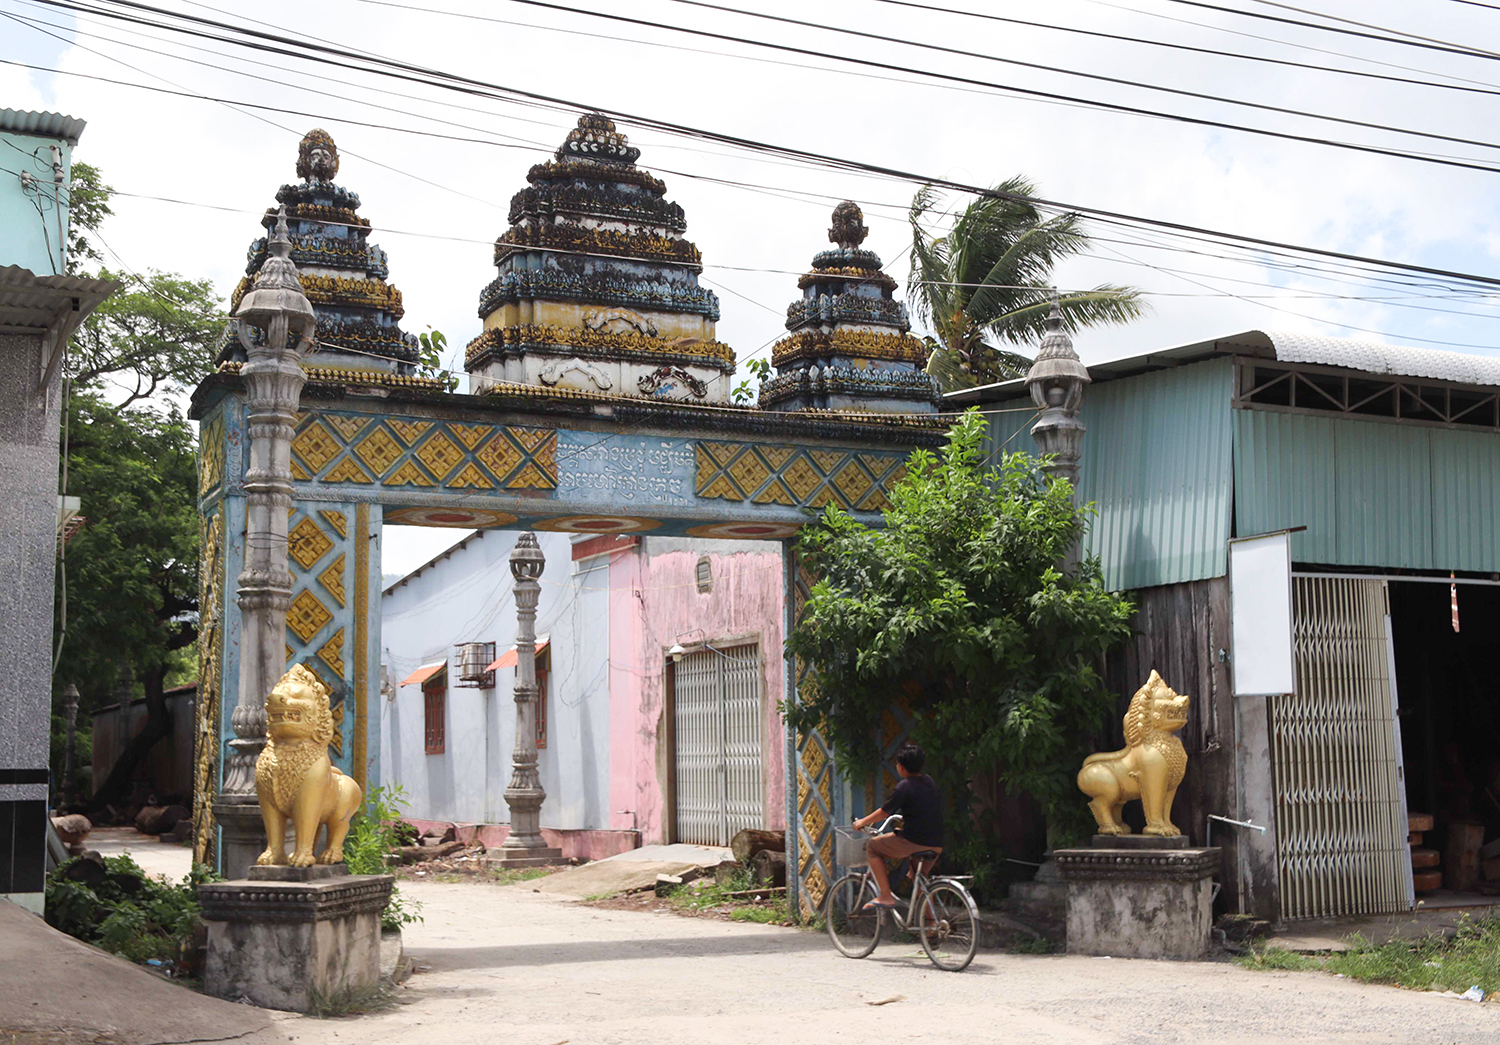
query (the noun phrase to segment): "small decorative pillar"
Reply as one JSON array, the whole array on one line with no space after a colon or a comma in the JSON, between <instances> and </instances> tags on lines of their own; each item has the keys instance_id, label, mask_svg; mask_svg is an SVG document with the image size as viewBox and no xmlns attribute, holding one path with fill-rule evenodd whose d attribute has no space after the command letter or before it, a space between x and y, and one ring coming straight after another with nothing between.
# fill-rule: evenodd
<instances>
[{"instance_id":1,"label":"small decorative pillar","mask_svg":"<svg viewBox=\"0 0 1500 1045\"><path fill-rule=\"evenodd\" d=\"M63 777L59 795L59 805L65 809L73 800L75 764L75 741L76 719L80 695L75 683L70 681L63 692L66 728Z\"/></svg>"},{"instance_id":2,"label":"small decorative pillar","mask_svg":"<svg viewBox=\"0 0 1500 1045\"><path fill-rule=\"evenodd\" d=\"M1043 469L1052 477L1068 479L1076 492L1083 437L1087 428L1080 419L1083 388L1092 379L1074 350L1071 338L1063 328L1063 318L1056 293L1037 357L1027 375L1027 382L1035 404L1043 412L1031 431L1040 452L1054 457Z\"/></svg>"},{"instance_id":3,"label":"small decorative pillar","mask_svg":"<svg viewBox=\"0 0 1500 1045\"><path fill-rule=\"evenodd\" d=\"M517 676L514 692L516 723L512 778L504 794L510 810L510 831L497 854L487 856L485 866L499 868L541 866L561 859L561 849L547 847L540 830L540 809L546 797L540 782L537 767L536 724L535 619L545 558L534 533L528 532L521 535L510 557L510 566L515 582L514 595L518 621L516 642L517 658Z\"/></svg>"},{"instance_id":4,"label":"small decorative pillar","mask_svg":"<svg viewBox=\"0 0 1500 1045\"><path fill-rule=\"evenodd\" d=\"M313 340L317 319L298 279L283 207L268 246L269 255L232 317L233 329L248 358L240 372L246 387L250 442L244 486L246 501L245 565L238 581L238 604L241 615L241 657L237 702L230 719L234 732L224 764L223 787L212 808L223 833L221 873L228 879L242 879L266 842L254 784L254 764L266 741L265 698L286 669L285 632L293 580L287 566L287 521L292 502L291 442L305 374L300 363Z\"/></svg>"}]
</instances>

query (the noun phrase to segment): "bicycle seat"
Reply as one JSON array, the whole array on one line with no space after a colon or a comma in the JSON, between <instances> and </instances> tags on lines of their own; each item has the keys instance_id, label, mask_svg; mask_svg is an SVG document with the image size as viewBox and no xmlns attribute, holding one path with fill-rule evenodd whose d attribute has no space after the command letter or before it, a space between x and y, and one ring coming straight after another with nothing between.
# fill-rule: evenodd
<instances>
[{"instance_id":1,"label":"bicycle seat","mask_svg":"<svg viewBox=\"0 0 1500 1045\"><path fill-rule=\"evenodd\" d=\"M920 850L910 854L908 859L914 862L921 863L930 860L936 860L938 855L935 851L929 850Z\"/></svg>"}]
</instances>

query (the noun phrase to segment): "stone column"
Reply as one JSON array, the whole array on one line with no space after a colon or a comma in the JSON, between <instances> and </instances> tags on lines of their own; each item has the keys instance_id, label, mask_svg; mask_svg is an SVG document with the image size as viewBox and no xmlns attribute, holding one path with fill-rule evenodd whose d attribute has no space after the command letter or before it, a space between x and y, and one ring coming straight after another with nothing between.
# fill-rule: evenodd
<instances>
[{"instance_id":1,"label":"stone column","mask_svg":"<svg viewBox=\"0 0 1500 1045\"><path fill-rule=\"evenodd\" d=\"M269 254L234 314L233 329L249 358L240 371L246 388L250 443L244 486L246 494L245 564L238 580L238 604L241 614L241 654L237 703L230 718L234 732L224 764L223 787L212 809L223 833L221 874L230 879L242 879L266 843L254 785L254 766L266 737L265 698L286 669L285 628L293 581L287 566L287 520L292 501L290 447L305 374L300 363L317 327L314 312L299 283L283 208L268 246Z\"/></svg>"},{"instance_id":2,"label":"stone column","mask_svg":"<svg viewBox=\"0 0 1500 1045\"><path fill-rule=\"evenodd\" d=\"M492 867L522 867L543 865L561 858L561 849L547 847L540 830L540 809L546 797L537 771L536 722L535 619L540 590L539 579L546 562L534 533L528 532L521 535L510 557L510 566L515 582L514 594L518 623L516 642L517 658L517 676L514 692L516 723L512 778L504 794L510 810L510 831L498 854L486 858L486 865Z\"/></svg>"},{"instance_id":3,"label":"stone column","mask_svg":"<svg viewBox=\"0 0 1500 1045\"><path fill-rule=\"evenodd\" d=\"M1050 476L1068 479L1076 491L1083 436L1087 428L1080 419L1083 386L1091 382L1088 372L1074 350L1071 338L1062 327L1063 321L1058 297L1054 294L1052 307L1037 358L1026 377L1034 402L1043 413L1031 430L1040 453L1055 458L1043 468Z\"/></svg>"}]
</instances>

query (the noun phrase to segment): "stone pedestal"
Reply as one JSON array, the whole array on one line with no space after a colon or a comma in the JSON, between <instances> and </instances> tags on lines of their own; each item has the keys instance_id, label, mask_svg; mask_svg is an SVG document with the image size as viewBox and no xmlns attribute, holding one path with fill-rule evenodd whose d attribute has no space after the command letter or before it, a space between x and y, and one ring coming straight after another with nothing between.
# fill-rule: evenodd
<instances>
[{"instance_id":1,"label":"stone pedestal","mask_svg":"<svg viewBox=\"0 0 1500 1045\"><path fill-rule=\"evenodd\" d=\"M243 998L261 1007L300 1012L312 1010L315 1000L333 1001L375 988L380 980L380 914L387 903L394 880L392 876L349 875L345 864L308 867L251 867L248 879L199 886L201 913L208 927L207 959L204 974L204 993L235 1002Z\"/></svg>"},{"instance_id":2,"label":"stone pedestal","mask_svg":"<svg viewBox=\"0 0 1500 1045\"><path fill-rule=\"evenodd\" d=\"M252 791L246 794L233 794L221 795L211 804L215 819L221 830L220 869L225 878L231 880L244 879L266 846L264 823L256 794Z\"/></svg>"},{"instance_id":3,"label":"stone pedestal","mask_svg":"<svg viewBox=\"0 0 1500 1045\"><path fill-rule=\"evenodd\" d=\"M549 866L562 862L562 849L552 847L507 849L503 847L488 852L483 859L483 864L486 869L516 869Z\"/></svg>"},{"instance_id":4,"label":"stone pedestal","mask_svg":"<svg viewBox=\"0 0 1500 1045\"><path fill-rule=\"evenodd\" d=\"M1212 877L1220 868L1219 848L1188 848L1186 838L1160 839L1138 836L1096 836L1094 848L1055 851L1054 855L1067 887L1067 952L1073 954L1194 960L1207 954L1212 923Z\"/></svg>"}]
</instances>

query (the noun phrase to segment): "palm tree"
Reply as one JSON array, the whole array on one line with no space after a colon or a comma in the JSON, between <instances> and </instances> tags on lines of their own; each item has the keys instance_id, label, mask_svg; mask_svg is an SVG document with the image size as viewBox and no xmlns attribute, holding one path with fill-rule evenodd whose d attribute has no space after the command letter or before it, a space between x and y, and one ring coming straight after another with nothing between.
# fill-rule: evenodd
<instances>
[{"instance_id":1,"label":"palm tree","mask_svg":"<svg viewBox=\"0 0 1500 1045\"><path fill-rule=\"evenodd\" d=\"M1046 219L1025 199L1035 195L1035 186L1018 175L971 202L954 221L948 235L938 236L929 230L940 204L937 191L931 184L917 191L908 213L913 237L909 291L914 310L934 333L927 369L943 391L1025 375L1032 360L1007 346L1034 344L1042 335L1053 298L1052 270L1059 261L1086 251L1090 242L1078 214L1068 212ZM1059 300L1066 329L1134 320L1145 310L1138 289L1105 285L1086 291L1062 294Z\"/></svg>"}]
</instances>

